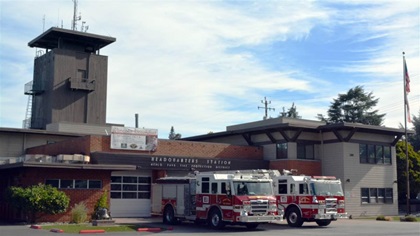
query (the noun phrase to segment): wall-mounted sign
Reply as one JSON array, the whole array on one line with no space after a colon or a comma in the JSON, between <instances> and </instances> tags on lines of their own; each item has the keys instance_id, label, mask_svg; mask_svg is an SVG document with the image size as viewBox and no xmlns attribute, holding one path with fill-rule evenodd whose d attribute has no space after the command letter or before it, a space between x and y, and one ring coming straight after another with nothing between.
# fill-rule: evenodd
<instances>
[{"instance_id":1,"label":"wall-mounted sign","mask_svg":"<svg viewBox=\"0 0 420 236\"><path fill-rule=\"evenodd\" d=\"M106 164L110 165L114 164L127 165L136 165L138 169L147 169L170 170L182 170L191 171L195 170L202 171L225 170L257 169L269 169L269 162L265 160L237 159L228 159L188 157L172 156L161 156L127 153L114 153L96 152L91 154L91 159L94 164Z\"/></svg>"},{"instance_id":2,"label":"wall-mounted sign","mask_svg":"<svg viewBox=\"0 0 420 236\"><path fill-rule=\"evenodd\" d=\"M178 157L152 156L150 159L150 167L161 167L171 169L171 168L180 169L190 169L197 170L210 169L227 170L231 169L231 160L214 159L192 158L191 157L187 158Z\"/></svg>"},{"instance_id":3,"label":"wall-mounted sign","mask_svg":"<svg viewBox=\"0 0 420 236\"><path fill-rule=\"evenodd\" d=\"M133 128L129 127L123 127L111 126L111 139L110 148L113 149L131 150L152 151L156 151L158 143L158 130L156 129Z\"/></svg>"}]
</instances>

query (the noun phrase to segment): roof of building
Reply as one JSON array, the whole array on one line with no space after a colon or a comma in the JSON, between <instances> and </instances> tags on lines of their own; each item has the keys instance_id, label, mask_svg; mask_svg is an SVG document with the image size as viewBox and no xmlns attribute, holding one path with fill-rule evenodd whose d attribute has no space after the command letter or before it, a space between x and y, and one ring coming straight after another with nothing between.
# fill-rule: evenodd
<instances>
[{"instance_id":1,"label":"roof of building","mask_svg":"<svg viewBox=\"0 0 420 236\"><path fill-rule=\"evenodd\" d=\"M295 141L301 132L310 132L314 133L325 132L334 132L340 141L348 141L355 132L363 132L386 135L392 135L396 137L394 142L398 141L405 133L404 129L391 128L382 126L371 125L367 125L359 123L347 123L347 122L332 124L328 124L324 122L306 120L291 118L279 117L281 118L276 118L232 126L228 126L225 131L183 138L182 140L195 141L204 141L218 138L222 138L237 135L243 136L251 146L252 142L249 136L263 134L268 136L273 143L277 143L275 139L271 134L275 132L279 132L289 141ZM347 135L347 137L341 137L338 131L344 131L342 130L349 131L351 135ZM288 137L285 131L296 131L295 137ZM408 134L416 133L411 130L407 130Z\"/></svg>"},{"instance_id":2,"label":"roof of building","mask_svg":"<svg viewBox=\"0 0 420 236\"><path fill-rule=\"evenodd\" d=\"M118 165L114 164L110 165L104 164L78 164L60 163L56 163L34 162L18 162L20 163L6 164L0 165L0 169L8 169L24 167L28 167L49 168L53 168L74 169L87 169L94 170L92 169L99 170L135 170L138 168L134 165Z\"/></svg>"},{"instance_id":3,"label":"roof of building","mask_svg":"<svg viewBox=\"0 0 420 236\"><path fill-rule=\"evenodd\" d=\"M116 38L94 34L78 31L60 28L52 27L28 43L28 46L49 49L59 48L59 44L61 39L69 40L81 45L85 45L85 47L91 47L95 49L100 49L116 41Z\"/></svg>"},{"instance_id":4,"label":"roof of building","mask_svg":"<svg viewBox=\"0 0 420 236\"><path fill-rule=\"evenodd\" d=\"M5 133L14 133L33 134L38 134L51 135L62 136L77 137L86 136L86 134L71 133L67 132L52 131L36 129L30 129L14 128L0 127L0 132Z\"/></svg>"}]
</instances>

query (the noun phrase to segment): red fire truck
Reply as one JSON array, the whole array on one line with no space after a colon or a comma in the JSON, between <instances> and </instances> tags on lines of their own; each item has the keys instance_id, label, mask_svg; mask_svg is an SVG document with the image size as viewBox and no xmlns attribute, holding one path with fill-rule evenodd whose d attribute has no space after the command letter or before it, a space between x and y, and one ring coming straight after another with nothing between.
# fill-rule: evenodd
<instances>
[{"instance_id":1,"label":"red fire truck","mask_svg":"<svg viewBox=\"0 0 420 236\"><path fill-rule=\"evenodd\" d=\"M345 199L340 180L330 176L313 176L293 175L293 171L283 170L283 175L278 171L274 170L270 174L274 184L274 191L278 201L279 208L283 207L284 211L284 216L287 220L289 226L296 227L300 227L305 222L315 222L320 226L326 226L339 218L347 218L347 214L345 210Z\"/></svg>"},{"instance_id":2,"label":"red fire truck","mask_svg":"<svg viewBox=\"0 0 420 236\"><path fill-rule=\"evenodd\" d=\"M278 210L275 197L273 194L273 184L266 170L249 170L245 171L226 171L204 172L197 172L189 176L181 177L166 177L158 179L156 184L152 184L152 212L156 214L162 214L164 223L171 224L175 224L181 221L186 220L193 221L197 223L207 223L211 228L219 229L223 227L227 224L238 225L244 225L250 229L254 229L261 223L267 223L278 220L282 220L283 216L283 212Z\"/></svg>"}]
</instances>

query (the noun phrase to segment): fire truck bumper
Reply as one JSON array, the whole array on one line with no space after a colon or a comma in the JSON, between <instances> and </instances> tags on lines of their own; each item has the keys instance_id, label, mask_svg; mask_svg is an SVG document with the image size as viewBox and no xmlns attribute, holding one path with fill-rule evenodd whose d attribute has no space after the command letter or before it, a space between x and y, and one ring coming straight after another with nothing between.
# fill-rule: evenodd
<instances>
[{"instance_id":1,"label":"fire truck bumper","mask_svg":"<svg viewBox=\"0 0 420 236\"><path fill-rule=\"evenodd\" d=\"M338 216L338 218L348 218L348 214L346 213L341 213L337 214Z\"/></svg>"},{"instance_id":2,"label":"fire truck bumper","mask_svg":"<svg viewBox=\"0 0 420 236\"><path fill-rule=\"evenodd\" d=\"M237 221L240 222L250 223L255 222L259 222L261 223L275 221L282 220L282 217L278 215L269 215L265 216L237 216Z\"/></svg>"},{"instance_id":3,"label":"fire truck bumper","mask_svg":"<svg viewBox=\"0 0 420 236\"><path fill-rule=\"evenodd\" d=\"M336 220L340 218L348 218L348 217L347 213L339 213L335 214L317 214L315 215L315 219L325 219Z\"/></svg>"}]
</instances>

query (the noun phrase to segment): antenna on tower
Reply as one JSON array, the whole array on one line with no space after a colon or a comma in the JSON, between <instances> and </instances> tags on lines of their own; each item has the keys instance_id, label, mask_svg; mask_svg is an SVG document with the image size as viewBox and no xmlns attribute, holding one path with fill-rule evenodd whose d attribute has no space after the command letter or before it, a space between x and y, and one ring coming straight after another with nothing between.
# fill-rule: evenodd
<instances>
[{"instance_id":1,"label":"antenna on tower","mask_svg":"<svg viewBox=\"0 0 420 236\"><path fill-rule=\"evenodd\" d=\"M43 31L41 32L45 32L45 13L43 16Z\"/></svg>"},{"instance_id":2,"label":"antenna on tower","mask_svg":"<svg viewBox=\"0 0 420 236\"><path fill-rule=\"evenodd\" d=\"M264 102L262 99L261 102L262 103L264 104L264 107L262 107L258 106L258 109L263 108L261 109L265 109L265 116L263 118L265 121L268 117L267 113L269 109L270 110L276 111L275 110L275 108L268 107L268 104L271 104L271 101L267 101L265 96L264 98Z\"/></svg>"},{"instance_id":3,"label":"antenna on tower","mask_svg":"<svg viewBox=\"0 0 420 236\"><path fill-rule=\"evenodd\" d=\"M77 17L78 1L79 0L72 0L74 4L74 8L72 24L72 30L77 30L77 21L81 21L81 15L80 11L78 16ZM86 25L84 24L87 22L83 21L82 24L81 30L82 32L86 32L87 31L89 27Z\"/></svg>"}]
</instances>

